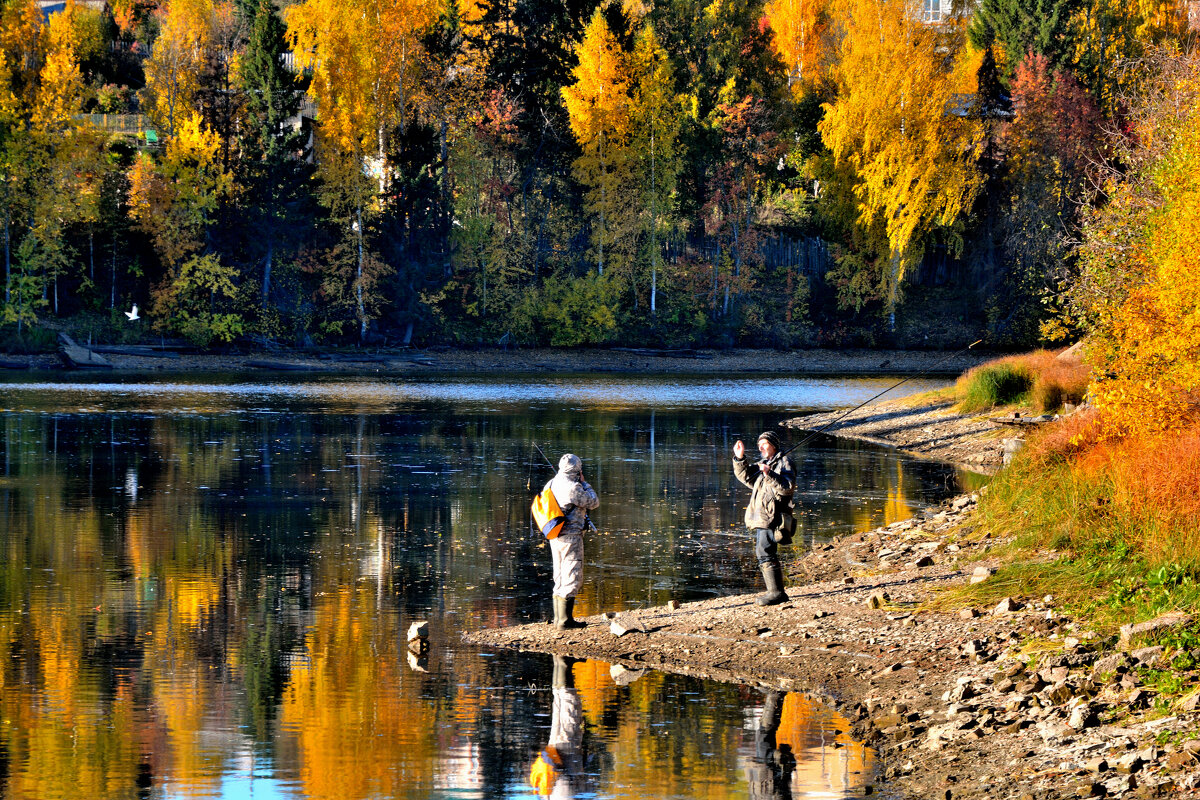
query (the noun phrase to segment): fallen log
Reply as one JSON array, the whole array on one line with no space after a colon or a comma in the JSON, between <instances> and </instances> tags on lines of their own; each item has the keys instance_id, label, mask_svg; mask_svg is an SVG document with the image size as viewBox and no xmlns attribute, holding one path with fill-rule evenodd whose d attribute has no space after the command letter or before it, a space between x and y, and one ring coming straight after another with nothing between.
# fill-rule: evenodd
<instances>
[{"instance_id":1,"label":"fallen log","mask_svg":"<svg viewBox=\"0 0 1200 800\"><path fill-rule=\"evenodd\" d=\"M69 335L60 332L58 336L60 344L58 353L61 359L67 367L79 369L112 369L112 364L88 348L78 345Z\"/></svg>"},{"instance_id":2,"label":"fallen log","mask_svg":"<svg viewBox=\"0 0 1200 800\"><path fill-rule=\"evenodd\" d=\"M28 360L23 361L12 359L0 359L0 368L5 369L29 369L31 365Z\"/></svg>"}]
</instances>

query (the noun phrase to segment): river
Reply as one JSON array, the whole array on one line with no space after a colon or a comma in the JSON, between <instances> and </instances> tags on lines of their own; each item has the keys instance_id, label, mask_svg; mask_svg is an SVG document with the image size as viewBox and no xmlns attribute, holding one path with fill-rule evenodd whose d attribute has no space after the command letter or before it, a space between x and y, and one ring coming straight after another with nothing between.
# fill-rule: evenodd
<instances>
[{"instance_id":1,"label":"river","mask_svg":"<svg viewBox=\"0 0 1200 800\"><path fill-rule=\"evenodd\" d=\"M548 619L549 549L528 531L528 499L552 474L531 446L537 441L551 458L575 451L601 498L576 615L758 590L760 579L740 519L747 492L731 478L731 445L804 411L858 404L894 379L584 377L391 380L341 378L254 380L230 374L180 378L46 375L9 377L0 386L0 655L3 713L0 740L0 796L11 798L504 798L537 796L535 764L561 719L548 656L474 650L458 641L462 631ZM590 660L567 670L583 741L544 789L560 797L635 798L854 797L878 788L874 754L849 737L847 723L832 709L798 693L779 697L778 727L764 757L759 718L769 697L760 689L650 672L632 681ZM871 446L819 437L795 452L802 510L794 555L817 540L906 518L975 479L951 468ZM421 658L406 652L405 631L418 620L429 621L431 648ZM889 397L941 384L914 380Z\"/></svg>"}]
</instances>

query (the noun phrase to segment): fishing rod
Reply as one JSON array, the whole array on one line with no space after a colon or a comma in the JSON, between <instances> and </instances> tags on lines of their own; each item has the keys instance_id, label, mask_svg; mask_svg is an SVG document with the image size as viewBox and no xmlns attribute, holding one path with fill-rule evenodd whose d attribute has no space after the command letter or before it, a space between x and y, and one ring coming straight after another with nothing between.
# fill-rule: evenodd
<instances>
[{"instance_id":1,"label":"fishing rod","mask_svg":"<svg viewBox=\"0 0 1200 800\"><path fill-rule=\"evenodd\" d=\"M546 462L549 467L557 472L557 468L536 443L531 440L533 446ZM597 529L585 510L585 520L590 529L594 532L597 532ZM531 489L531 484L528 484L530 491Z\"/></svg>"},{"instance_id":2,"label":"fishing rod","mask_svg":"<svg viewBox=\"0 0 1200 800\"><path fill-rule=\"evenodd\" d=\"M785 456L830 428L851 414L869 404L908 381L923 377L940 365L968 351L983 341L982 339L976 341L957 351L937 361L918 374L906 377L856 406L846 411L836 418L820 428L811 432L802 440L775 454L767 463L771 463ZM752 464L762 463L762 458Z\"/></svg>"}]
</instances>

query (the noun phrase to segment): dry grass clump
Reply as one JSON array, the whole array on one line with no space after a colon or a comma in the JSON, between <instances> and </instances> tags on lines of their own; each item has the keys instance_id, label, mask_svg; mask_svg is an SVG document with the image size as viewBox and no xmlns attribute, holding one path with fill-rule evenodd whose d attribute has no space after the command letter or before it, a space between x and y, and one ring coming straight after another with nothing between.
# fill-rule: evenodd
<instances>
[{"instance_id":1,"label":"dry grass clump","mask_svg":"<svg viewBox=\"0 0 1200 800\"><path fill-rule=\"evenodd\" d=\"M1086 394L1090 378L1090 369L1077 359L1060 359L1052 351L1041 350L1030 353L1005 357L984 363L966 372L956 383L959 410L965 414L1013 404L1030 405L1040 413L1058 410L1065 403L1081 403Z\"/></svg>"}]
</instances>

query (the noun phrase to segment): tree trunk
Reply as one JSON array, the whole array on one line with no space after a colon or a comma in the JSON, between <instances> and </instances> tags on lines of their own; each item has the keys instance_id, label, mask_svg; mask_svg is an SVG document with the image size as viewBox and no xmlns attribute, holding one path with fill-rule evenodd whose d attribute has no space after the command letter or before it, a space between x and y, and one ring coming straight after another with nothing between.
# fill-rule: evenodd
<instances>
[{"instance_id":1,"label":"tree trunk","mask_svg":"<svg viewBox=\"0 0 1200 800\"><path fill-rule=\"evenodd\" d=\"M267 251L264 263L262 296L264 308L269 306L269 299L273 253L273 241L268 237L267 246Z\"/></svg>"},{"instance_id":2,"label":"tree trunk","mask_svg":"<svg viewBox=\"0 0 1200 800\"><path fill-rule=\"evenodd\" d=\"M4 297L6 305L11 302L11 270L10 225L10 213L6 207L5 218L4 235L5 271L5 290Z\"/></svg>"},{"instance_id":3,"label":"tree trunk","mask_svg":"<svg viewBox=\"0 0 1200 800\"><path fill-rule=\"evenodd\" d=\"M358 316L360 323L360 344L364 342L367 328L367 322L365 312L364 294L362 286L364 267L362 212L360 204L357 209L357 243L358 247L357 274L355 289Z\"/></svg>"},{"instance_id":4,"label":"tree trunk","mask_svg":"<svg viewBox=\"0 0 1200 800\"><path fill-rule=\"evenodd\" d=\"M444 116L440 125L441 193L443 234L444 276L449 277L451 273L451 225L452 211L450 207L449 177L448 164L448 121Z\"/></svg>"}]
</instances>

